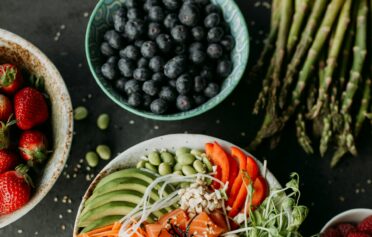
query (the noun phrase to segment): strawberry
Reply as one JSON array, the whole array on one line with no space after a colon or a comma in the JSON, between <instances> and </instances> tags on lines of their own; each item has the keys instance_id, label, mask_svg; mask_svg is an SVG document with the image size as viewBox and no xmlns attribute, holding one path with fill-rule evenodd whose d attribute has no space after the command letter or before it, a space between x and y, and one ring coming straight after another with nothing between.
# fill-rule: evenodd
<instances>
[{"instance_id":1,"label":"strawberry","mask_svg":"<svg viewBox=\"0 0 372 237\"><path fill-rule=\"evenodd\" d=\"M1 150L0 151L0 174L1 174L7 171L14 169L19 162L18 155L15 153L9 150L5 149Z\"/></svg>"},{"instance_id":2,"label":"strawberry","mask_svg":"<svg viewBox=\"0 0 372 237\"><path fill-rule=\"evenodd\" d=\"M342 236L338 229L333 227L331 227L327 229L326 230L325 232L321 234L321 237L342 237Z\"/></svg>"},{"instance_id":3,"label":"strawberry","mask_svg":"<svg viewBox=\"0 0 372 237\"><path fill-rule=\"evenodd\" d=\"M337 225L337 228L343 237L347 237L347 235L351 232L352 232L356 230L355 226L349 223L342 223Z\"/></svg>"},{"instance_id":4,"label":"strawberry","mask_svg":"<svg viewBox=\"0 0 372 237\"><path fill-rule=\"evenodd\" d=\"M11 115L6 123L0 121L0 150L9 148L10 144L10 140L9 135L10 137L9 130L10 126L14 125L17 122L14 120L12 120L12 116Z\"/></svg>"},{"instance_id":5,"label":"strawberry","mask_svg":"<svg viewBox=\"0 0 372 237\"><path fill-rule=\"evenodd\" d=\"M36 163L42 163L47 157L47 138L42 132L34 130L30 130L22 133L19 140L19 147L20 153L23 159L27 161L31 166L35 164Z\"/></svg>"},{"instance_id":6,"label":"strawberry","mask_svg":"<svg viewBox=\"0 0 372 237\"><path fill-rule=\"evenodd\" d=\"M18 127L23 130L28 130L47 121L48 117L49 117L48 108L46 101L42 93L35 89L30 87L26 87L17 93L14 98L15 117L16 117Z\"/></svg>"},{"instance_id":7,"label":"strawberry","mask_svg":"<svg viewBox=\"0 0 372 237\"><path fill-rule=\"evenodd\" d=\"M13 112L13 106L11 101L7 96L0 94L0 121L7 121L12 114Z\"/></svg>"},{"instance_id":8,"label":"strawberry","mask_svg":"<svg viewBox=\"0 0 372 237\"><path fill-rule=\"evenodd\" d=\"M20 72L15 65L9 64L2 64L4 65L0 65L0 85L1 91L9 95L12 95L16 93L22 86L24 82L24 80Z\"/></svg>"},{"instance_id":9,"label":"strawberry","mask_svg":"<svg viewBox=\"0 0 372 237\"><path fill-rule=\"evenodd\" d=\"M372 235L372 215L366 218L360 223L359 224L357 227L358 230L361 231L368 233L371 235Z\"/></svg>"},{"instance_id":10,"label":"strawberry","mask_svg":"<svg viewBox=\"0 0 372 237\"><path fill-rule=\"evenodd\" d=\"M19 165L15 171L10 171L0 174L0 216L3 215L8 214L17 210L23 206L29 201L31 192L32 181L27 174L28 170L28 167L24 165Z\"/></svg>"},{"instance_id":11,"label":"strawberry","mask_svg":"<svg viewBox=\"0 0 372 237\"><path fill-rule=\"evenodd\" d=\"M354 232L350 232L347 236L348 237L372 237L367 233L366 233L359 231L352 231Z\"/></svg>"}]
</instances>

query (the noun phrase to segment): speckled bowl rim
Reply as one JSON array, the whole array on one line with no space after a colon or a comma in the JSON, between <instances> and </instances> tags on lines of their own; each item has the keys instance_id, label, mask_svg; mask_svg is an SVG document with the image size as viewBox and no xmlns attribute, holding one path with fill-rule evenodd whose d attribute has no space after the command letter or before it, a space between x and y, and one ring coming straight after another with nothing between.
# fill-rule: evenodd
<instances>
[{"instance_id":1,"label":"speckled bowl rim","mask_svg":"<svg viewBox=\"0 0 372 237\"><path fill-rule=\"evenodd\" d=\"M368 216L372 215L372 209L364 208L354 208L356 209L351 209L340 213L335 216L327 222L324 226L321 231L321 233L325 232L325 230L334 225L345 222L353 222L358 223Z\"/></svg>"},{"instance_id":2,"label":"speckled bowl rim","mask_svg":"<svg viewBox=\"0 0 372 237\"><path fill-rule=\"evenodd\" d=\"M52 188L56 182L62 172L69 155L70 150L72 142L73 126L72 106L71 99L69 94L65 83L59 71L46 55L34 45L28 41L21 37L15 34L4 29L0 28L0 36L7 41L18 45L25 49L42 63L44 68L48 68L48 71L52 72L52 76L55 81L59 84L60 93L65 99L58 103L63 103L63 107L65 108L67 113L65 116L67 120L66 122L67 126L67 130L64 131L64 147L57 166L53 167L53 172L50 179L48 183L39 188L37 195L33 196L31 200L25 206L14 212L9 214L2 217L6 217L5 221L0 224L0 229L16 221L25 215L35 207L48 193ZM53 158L55 154L58 157L54 152L51 158Z\"/></svg>"},{"instance_id":3,"label":"speckled bowl rim","mask_svg":"<svg viewBox=\"0 0 372 237\"><path fill-rule=\"evenodd\" d=\"M247 54L242 56L242 62L241 67L245 68L237 75L238 79L233 81L227 89L218 94L219 98L220 98L218 102L214 102L213 98L208 101L203 105L205 106L203 110L194 109L189 111L180 113L165 115L158 115L154 114L144 111L133 108L118 100L115 96L111 94L101 82L97 74L91 61L91 57L89 47L89 43L91 32L91 26L93 22L97 12L103 4L105 0L100 0L95 7L89 19L86 31L85 40L85 49L87 61L91 72L96 82L105 94L113 101L122 108L130 112L139 116L155 120L164 121L173 121L182 120L194 117L202 114L214 108L224 101L234 90L236 88L243 76L248 63L250 52L250 48L249 33L245 19L239 7L234 0L229 0L233 6L237 9L237 17L241 19L242 24L243 28L243 33L247 38Z\"/></svg>"},{"instance_id":4,"label":"speckled bowl rim","mask_svg":"<svg viewBox=\"0 0 372 237\"><path fill-rule=\"evenodd\" d=\"M239 148L243 151L248 155L254 158L258 164L262 172L263 169L263 164L256 158L251 154L238 146L232 143L225 140L210 136L201 134L169 134L149 139L141 142L128 148L119 154L106 165L95 177L90 184L85 193L79 206L76 216L73 231L73 236L76 237L78 233L79 228L77 226L78 218L82 210L85 200L90 196L92 191L100 179L104 177L109 173L122 168L135 166L135 163L141 159L141 156L155 149L160 149L165 148L174 150L177 147L174 147L174 143L182 143L177 140L182 140L183 146L189 146L190 141L198 142L202 142L199 147L192 147L190 148L202 149L204 142L211 142L216 141L224 147L229 147L234 146ZM279 182L271 172L267 168L265 178L267 179L270 189L276 188L281 189L281 186ZM140 156L133 156L139 149L141 152ZM159 142L160 143L165 145L161 147L151 147L151 145L159 146Z\"/></svg>"}]
</instances>

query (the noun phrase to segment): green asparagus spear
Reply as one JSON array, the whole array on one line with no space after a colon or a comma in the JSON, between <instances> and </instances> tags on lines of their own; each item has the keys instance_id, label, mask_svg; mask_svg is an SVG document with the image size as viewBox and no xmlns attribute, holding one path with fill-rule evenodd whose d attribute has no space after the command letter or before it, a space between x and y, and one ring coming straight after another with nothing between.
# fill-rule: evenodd
<instances>
[{"instance_id":1,"label":"green asparagus spear","mask_svg":"<svg viewBox=\"0 0 372 237\"><path fill-rule=\"evenodd\" d=\"M368 113L368 109L370 104L371 94L371 79L367 79L365 82L364 88L363 95L360 108L356 118L355 131L355 135L357 136L360 132L364 122L366 118L366 114Z\"/></svg>"},{"instance_id":2,"label":"green asparagus spear","mask_svg":"<svg viewBox=\"0 0 372 237\"><path fill-rule=\"evenodd\" d=\"M298 141L301 146L307 154L313 154L314 152L314 151L311 145L311 141L310 139L306 133L306 126L303 114L301 113L300 112L297 116L296 123L296 132Z\"/></svg>"},{"instance_id":3,"label":"green asparagus spear","mask_svg":"<svg viewBox=\"0 0 372 237\"><path fill-rule=\"evenodd\" d=\"M255 104L253 113L256 114L258 114L260 109L263 108L266 104L266 99L269 91L270 85L270 81L273 70L274 69L273 64L274 58L270 61L273 63L271 63L264 79L262 83L262 89L259 94L258 98Z\"/></svg>"}]
</instances>

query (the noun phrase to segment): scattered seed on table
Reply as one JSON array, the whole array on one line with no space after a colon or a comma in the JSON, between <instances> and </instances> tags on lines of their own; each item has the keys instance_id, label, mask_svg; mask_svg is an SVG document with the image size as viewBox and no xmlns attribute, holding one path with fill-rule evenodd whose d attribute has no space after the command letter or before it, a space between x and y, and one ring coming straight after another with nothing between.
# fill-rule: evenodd
<instances>
[{"instance_id":1,"label":"scattered seed on table","mask_svg":"<svg viewBox=\"0 0 372 237\"><path fill-rule=\"evenodd\" d=\"M109 115L105 113L104 113L100 115L99 116L97 119L97 124L98 128L102 130L106 130L109 127L110 119Z\"/></svg>"},{"instance_id":2,"label":"scattered seed on table","mask_svg":"<svg viewBox=\"0 0 372 237\"><path fill-rule=\"evenodd\" d=\"M154 128L156 130L160 129L159 128L159 126L155 125Z\"/></svg>"},{"instance_id":3,"label":"scattered seed on table","mask_svg":"<svg viewBox=\"0 0 372 237\"><path fill-rule=\"evenodd\" d=\"M63 224L62 223L61 228L63 231L66 230L66 226Z\"/></svg>"},{"instance_id":4,"label":"scattered seed on table","mask_svg":"<svg viewBox=\"0 0 372 237\"><path fill-rule=\"evenodd\" d=\"M369 178L367 181L367 184L371 184L372 182L371 178L370 180Z\"/></svg>"},{"instance_id":5,"label":"scattered seed on table","mask_svg":"<svg viewBox=\"0 0 372 237\"><path fill-rule=\"evenodd\" d=\"M72 209L67 209L67 213L72 213Z\"/></svg>"},{"instance_id":6,"label":"scattered seed on table","mask_svg":"<svg viewBox=\"0 0 372 237\"><path fill-rule=\"evenodd\" d=\"M17 230L18 234L22 234L23 232L23 230L21 229L19 229Z\"/></svg>"},{"instance_id":7,"label":"scattered seed on table","mask_svg":"<svg viewBox=\"0 0 372 237\"><path fill-rule=\"evenodd\" d=\"M134 124L136 122L134 120L130 120L129 123L130 124Z\"/></svg>"},{"instance_id":8,"label":"scattered seed on table","mask_svg":"<svg viewBox=\"0 0 372 237\"><path fill-rule=\"evenodd\" d=\"M98 145L96 149L96 151L100 158L104 160L109 160L111 157L111 150L109 146L105 145Z\"/></svg>"},{"instance_id":9,"label":"scattered seed on table","mask_svg":"<svg viewBox=\"0 0 372 237\"><path fill-rule=\"evenodd\" d=\"M88 12L84 12L83 16L86 17L90 16L89 15L89 13Z\"/></svg>"},{"instance_id":10,"label":"scattered seed on table","mask_svg":"<svg viewBox=\"0 0 372 237\"><path fill-rule=\"evenodd\" d=\"M340 196L339 199L342 203L343 202L345 201L345 198L342 196Z\"/></svg>"},{"instance_id":11,"label":"scattered seed on table","mask_svg":"<svg viewBox=\"0 0 372 237\"><path fill-rule=\"evenodd\" d=\"M56 202L58 202L58 197L54 197L53 201Z\"/></svg>"},{"instance_id":12,"label":"scattered seed on table","mask_svg":"<svg viewBox=\"0 0 372 237\"><path fill-rule=\"evenodd\" d=\"M64 30L66 27L63 23L60 27L61 30Z\"/></svg>"},{"instance_id":13,"label":"scattered seed on table","mask_svg":"<svg viewBox=\"0 0 372 237\"><path fill-rule=\"evenodd\" d=\"M91 167L95 167L97 166L99 161L99 157L98 157L97 153L96 153L92 151L86 153L85 157L87 164Z\"/></svg>"},{"instance_id":14,"label":"scattered seed on table","mask_svg":"<svg viewBox=\"0 0 372 237\"><path fill-rule=\"evenodd\" d=\"M86 107L82 106L79 106L74 109L74 119L78 121L80 120L84 120L88 115L88 111Z\"/></svg>"},{"instance_id":15,"label":"scattered seed on table","mask_svg":"<svg viewBox=\"0 0 372 237\"><path fill-rule=\"evenodd\" d=\"M59 219L63 219L63 215L61 214L59 214Z\"/></svg>"}]
</instances>

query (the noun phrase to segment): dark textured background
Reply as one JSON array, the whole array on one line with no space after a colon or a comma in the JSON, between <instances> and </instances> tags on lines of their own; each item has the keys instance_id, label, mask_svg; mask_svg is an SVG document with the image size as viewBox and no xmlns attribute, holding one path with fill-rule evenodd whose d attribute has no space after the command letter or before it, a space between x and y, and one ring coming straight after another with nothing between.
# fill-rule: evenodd
<instances>
[{"instance_id":1,"label":"dark textured background","mask_svg":"<svg viewBox=\"0 0 372 237\"><path fill-rule=\"evenodd\" d=\"M61 176L46 198L33 210L20 220L5 228L0 230L0 237L27 236L71 236L75 214L81 198L89 183L85 180L85 176L93 171L86 171L85 166L78 172L77 177L73 178L74 168L84 156L85 152L102 143L110 144L115 154L141 141L164 134L185 132L206 134L222 138L245 147L253 137L259 125L259 118L251 115L252 105L259 89L258 82L250 82L248 76L244 76L239 86L229 98L216 108L204 115L182 122L157 122L135 116L123 110L110 101L100 90L93 79L86 63L84 49L84 37L88 16L97 1L93 0L37 0L33 1L19 0L0 0L0 27L16 33L32 42L44 52L57 66L64 78L71 95L74 106L85 105L90 109L91 114L88 120L75 123L75 136L65 175ZM304 237L318 232L329 218L341 211L358 207L372 207L372 149L370 131L365 131L360 143L359 157L345 159L334 171L329 168L329 158L320 159L316 156L310 157L305 155L296 143L294 130L289 128L282 138L282 142L275 152L268 152L268 148L262 148L254 154L259 157L268 159L269 168L283 185L287 181L290 172L295 171L300 173L302 180L302 202L310 207L310 214L303 228ZM250 64L256 60L269 22L269 11L266 6L267 1L237 0L246 18L251 36L251 47ZM102 132L95 128L95 117L102 112L108 112L112 119L112 125L108 131ZM102 161L94 173L97 173L106 163ZM63 202L63 197L71 200L71 204ZM59 31L60 37L56 39Z\"/></svg>"}]
</instances>

